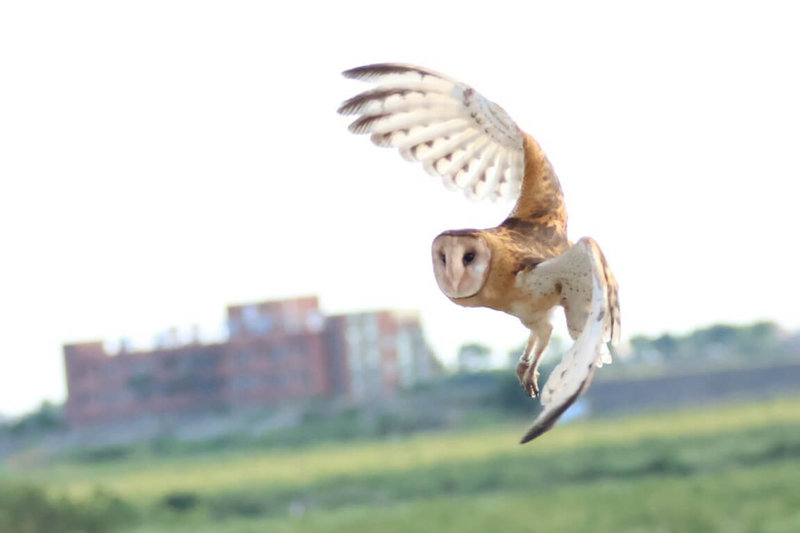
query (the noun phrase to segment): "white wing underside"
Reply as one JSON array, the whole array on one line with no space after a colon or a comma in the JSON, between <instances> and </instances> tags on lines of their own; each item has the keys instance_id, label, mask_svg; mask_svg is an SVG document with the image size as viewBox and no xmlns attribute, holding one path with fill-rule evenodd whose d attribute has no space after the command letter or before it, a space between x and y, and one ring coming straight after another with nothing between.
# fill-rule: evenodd
<instances>
[{"instance_id":1,"label":"white wing underside","mask_svg":"<svg viewBox=\"0 0 800 533\"><path fill-rule=\"evenodd\" d=\"M340 114L360 116L349 126L352 133L369 134L377 146L396 147L405 159L420 162L429 173L440 177L448 188L462 191L471 199L494 198L518 198L524 174L523 135L505 111L466 85L441 74L415 66L399 64L376 64L344 71L346 77L377 83L377 87L362 93L344 102L339 109Z\"/></svg>"},{"instance_id":2,"label":"white wing underside","mask_svg":"<svg viewBox=\"0 0 800 533\"><path fill-rule=\"evenodd\" d=\"M544 262L531 272L526 282L534 289L557 284L561 285L570 331L579 330L574 342L551 373L540 394L542 410L521 442L525 443L547 431L589 386L596 370L604 364L612 363L608 344L617 342L619 334L619 313L615 302L609 302L609 284L604 261L597 245L591 239L585 238L558 257ZM617 289L613 281L613 291Z\"/></svg>"}]
</instances>

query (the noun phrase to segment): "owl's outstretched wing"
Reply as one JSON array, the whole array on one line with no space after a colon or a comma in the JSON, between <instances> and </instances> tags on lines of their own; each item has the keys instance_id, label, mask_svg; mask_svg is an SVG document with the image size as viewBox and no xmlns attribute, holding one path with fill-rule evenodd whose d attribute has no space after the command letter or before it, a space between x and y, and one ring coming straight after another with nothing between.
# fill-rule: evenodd
<instances>
[{"instance_id":1,"label":"owl's outstretched wing","mask_svg":"<svg viewBox=\"0 0 800 533\"><path fill-rule=\"evenodd\" d=\"M359 67L343 72L345 77L377 83L377 87L354 96L340 105L339 113L359 116L348 128L355 134L370 134L375 145L397 147L404 158L421 162L429 173L440 176L449 188L462 190L467 196L475 199L490 198L518 198L525 172L524 135L504 110L468 86L434 71L411 65L387 63Z\"/></svg>"},{"instance_id":2,"label":"owl's outstretched wing","mask_svg":"<svg viewBox=\"0 0 800 533\"><path fill-rule=\"evenodd\" d=\"M597 368L612 361L608 344L618 342L620 331L620 316L617 284L598 245L592 238L583 238L561 255L541 263L522 280L533 291L539 293L554 291L561 295L561 304L565 309L568 327L575 341L552 372L541 392L542 410L520 443L525 443L546 432L589 386Z\"/></svg>"}]
</instances>

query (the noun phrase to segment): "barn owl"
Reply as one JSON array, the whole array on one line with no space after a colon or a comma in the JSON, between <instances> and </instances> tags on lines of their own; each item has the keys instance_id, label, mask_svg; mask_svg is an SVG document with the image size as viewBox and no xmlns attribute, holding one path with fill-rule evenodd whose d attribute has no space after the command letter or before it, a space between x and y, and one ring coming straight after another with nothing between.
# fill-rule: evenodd
<instances>
[{"instance_id":1,"label":"barn owl","mask_svg":"<svg viewBox=\"0 0 800 533\"><path fill-rule=\"evenodd\" d=\"M439 234L432 243L433 272L439 288L453 302L464 307L486 307L516 316L531 332L516 370L521 385L530 397L540 396L542 410L520 442L525 443L548 431L568 407L587 389L597 368L611 361L609 346L619 340L620 320L617 284L597 243L587 236L572 244L567 238L567 217L561 187L552 167L538 143L515 124L506 112L469 86L434 71L412 65L387 63L363 66L344 71L344 77L375 83L374 87L343 102L338 113L358 116L348 129L355 134L370 134L375 145L396 148L405 159L420 162L429 173L441 178L447 188L463 191L470 199L501 198L517 199L509 216L495 228L450 230ZM568 331L574 342L540 391L538 364L551 338L551 315L557 306L564 308Z\"/></svg>"}]
</instances>

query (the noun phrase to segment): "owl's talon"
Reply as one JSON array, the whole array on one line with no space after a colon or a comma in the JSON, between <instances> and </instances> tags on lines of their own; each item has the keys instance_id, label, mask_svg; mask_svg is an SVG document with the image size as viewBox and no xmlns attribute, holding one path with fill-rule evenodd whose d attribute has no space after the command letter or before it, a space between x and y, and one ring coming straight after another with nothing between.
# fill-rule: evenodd
<instances>
[{"instance_id":1,"label":"owl's talon","mask_svg":"<svg viewBox=\"0 0 800 533\"><path fill-rule=\"evenodd\" d=\"M539 388L538 379L540 374L538 368L534 368L532 372L529 372L527 376L528 384L529 385L527 391L529 395L533 398L539 395L540 390Z\"/></svg>"},{"instance_id":2,"label":"owl's talon","mask_svg":"<svg viewBox=\"0 0 800 533\"><path fill-rule=\"evenodd\" d=\"M522 387L531 398L535 397L539 394L540 388L539 390L538 379L540 374L538 368L534 367L528 362L521 360L517 367L517 374Z\"/></svg>"}]
</instances>

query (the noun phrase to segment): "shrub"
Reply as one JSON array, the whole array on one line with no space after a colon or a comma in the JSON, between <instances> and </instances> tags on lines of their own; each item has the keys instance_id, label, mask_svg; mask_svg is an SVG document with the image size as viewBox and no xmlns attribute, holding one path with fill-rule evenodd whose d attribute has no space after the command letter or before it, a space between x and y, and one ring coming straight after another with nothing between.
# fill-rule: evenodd
<instances>
[{"instance_id":1,"label":"shrub","mask_svg":"<svg viewBox=\"0 0 800 533\"><path fill-rule=\"evenodd\" d=\"M98 463L115 462L127 459L132 453L134 449L130 446L115 445L95 448L85 448L77 450L68 455L75 461L81 463Z\"/></svg>"},{"instance_id":2,"label":"shrub","mask_svg":"<svg viewBox=\"0 0 800 533\"><path fill-rule=\"evenodd\" d=\"M134 522L136 517L132 507L117 497L104 492L96 492L88 498L81 500L74 500L63 496L51 495L37 485L0 483L0 531L7 533L104 533L111 532Z\"/></svg>"},{"instance_id":3,"label":"shrub","mask_svg":"<svg viewBox=\"0 0 800 533\"><path fill-rule=\"evenodd\" d=\"M196 494L189 492L175 492L165 495L162 499L162 504L171 510L178 512L185 512L194 508L198 503L198 498Z\"/></svg>"}]
</instances>

